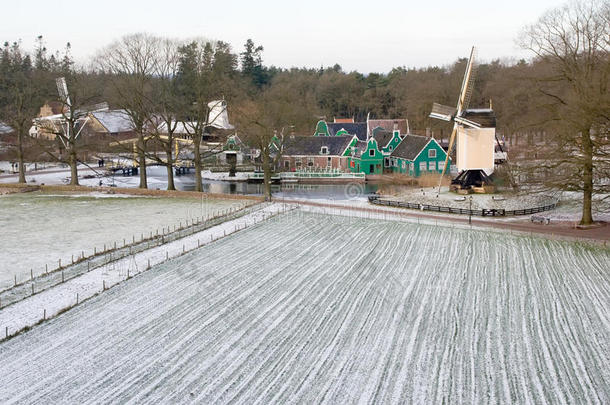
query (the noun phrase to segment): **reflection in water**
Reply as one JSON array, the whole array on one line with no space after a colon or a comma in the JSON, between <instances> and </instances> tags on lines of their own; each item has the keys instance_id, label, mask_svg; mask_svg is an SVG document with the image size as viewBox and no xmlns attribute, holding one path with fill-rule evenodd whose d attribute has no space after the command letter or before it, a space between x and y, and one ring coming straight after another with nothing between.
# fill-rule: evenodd
<instances>
[{"instance_id":1,"label":"reflection in water","mask_svg":"<svg viewBox=\"0 0 610 405\"><path fill-rule=\"evenodd\" d=\"M375 184L299 184L291 183L289 184L273 184L271 187L272 192L275 197L320 199L325 198L340 200L355 198L364 198L369 194L377 191L379 186ZM261 195L263 192L263 183L232 182L211 180L202 180L203 192L254 195ZM181 181L176 183L178 189L189 191L195 189L194 180L194 175L185 175L180 178Z\"/></svg>"},{"instance_id":2,"label":"reflection in water","mask_svg":"<svg viewBox=\"0 0 610 405\"><path fill-rule=\"evenodd\" d=\"M272 192L274 197L320 199L344 200L357 198L364 199L368 195L378 191L380 185L367 183L333 184L311 184L285 183L285 184L272 184ZM213 180L202 180L202 187L204 192L229 194L262 195L263 187L261 183L250 184L244 181L233 182ZM167 175L164 169L157 167L148 167L147 172L151 187L163 189L167 187ZM180 190L190 191L195 190L194 173L174 177L176 188Z\"/></svg>"}]
</instances>

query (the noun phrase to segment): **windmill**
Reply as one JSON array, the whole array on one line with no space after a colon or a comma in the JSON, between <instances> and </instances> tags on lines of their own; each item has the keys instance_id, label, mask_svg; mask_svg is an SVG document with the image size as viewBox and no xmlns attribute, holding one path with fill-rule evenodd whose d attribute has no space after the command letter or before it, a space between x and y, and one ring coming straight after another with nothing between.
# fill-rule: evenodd
<instances>
[{"instance_id":1,"label":"windmill","mask_svg":"<svg viewBox=\"0 0 610 405\"><path fill-rule=\"evenodd\" d=\"M34 121L37 127L45 128L51 132L55 132L58 126L63 134L60 138L61 142L67 147L67 140L70 139L70 132L78 127L76 134L74 135L74 139L78 138L89 119L89 112L106 111L110 110L107 102L99 103L74 110L72 104L68 90L66 81L64 77L60 77L56 79L56 84L60 100L64 107L67 107L67 111L59 114L37 118ZM74 128L71 128L70 121L74 118L73 124Z\"/></svg>"},{"instance_id":2,"label":"windmill","mask_svg":"<svg viewBox=\"0 0 610 405\"><path fill-rule=\"evenodd\" d=\"M487 173L493 171L494 163L495 117L492 109L468 109L469 104L473 89L474 80L475 48L473 47L467 64L456 108L434 103L429 117L454 123L450 139L445 162L439 182L439 194L440 192L441 182L446 170L454 143L457 143L456 154L457 160L456 165L460 174L451 182L451 190L470 190L474 187L480 187L491 186L492 182Z\"/></svg>"}]
</instances>

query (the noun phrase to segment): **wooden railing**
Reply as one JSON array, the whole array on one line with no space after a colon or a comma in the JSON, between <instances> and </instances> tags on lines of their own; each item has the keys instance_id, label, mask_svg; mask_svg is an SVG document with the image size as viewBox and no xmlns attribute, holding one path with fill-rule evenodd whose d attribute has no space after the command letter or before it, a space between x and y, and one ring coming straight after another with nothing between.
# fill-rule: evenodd
<instances>
[{"instance_id":1,"label":"wooden railing","mask_svg":"<svg viewBox=\"0 0 610 405\"><path fill-rule=\"evenodd\" d=\"M369 202L376 205L415 209L426 211L445 213L463 214L477 216L509 216L528 215L550 210L555 209L557 205L557 202L542 206L516 210L494 209L483 209L475 210L451 207L447 207L425 204L412 203L381 199L379 196L374 195L368 197Z\"/></svg>"}]
</instances>

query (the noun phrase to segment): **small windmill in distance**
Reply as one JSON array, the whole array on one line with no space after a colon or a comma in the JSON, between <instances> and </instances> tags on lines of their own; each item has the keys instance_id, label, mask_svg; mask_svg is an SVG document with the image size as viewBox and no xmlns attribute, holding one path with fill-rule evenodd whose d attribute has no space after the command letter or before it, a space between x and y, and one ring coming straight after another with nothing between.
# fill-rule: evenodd
<instances>
[{"instance_id":1,"label":"small windmill in distance","mask_svg":"<svg viewBox=\"0 0 610 405\"><path fill-rule=\"evenodd\" d=\"M487 173L493 172L494 164L495 129L496 123L495 116L492 109L468 109L474 82L475 47L473 47L470 54L456 108L434 103L429 117L454 123L447 152L447 157L439 180L438 195L440 191L442 178L445 173L453 146L457 137L456 163L459 173L457 177L452 180L450 190L454 191L465 190L470 193L474 187L487 191L493 190L492 182Z\"/></svg>"},{"instance_id":2,"label":"small windmill in distance","mask_svg":"<svg viewBox=\"0 0 610 405\"><path fill-rule=\"evenodd\" d=\"M61 135L59 138L64 147L68 147L67 143L71 137L73 131L75 131L74 140L80 136L83 129L90 118L88 113L100 111L109 111L109 104L105 102L83 107L78 109L74 109L69 94L66 81L64 77L60 77L56 79L56 84L60 100L64 107L65 111L59 114L36 118L34 121L36 126L47 129L49 132L58 134L57 129L61 128ZM71 126L69 121L73 121Z\"/></svg>"}]
</instances>

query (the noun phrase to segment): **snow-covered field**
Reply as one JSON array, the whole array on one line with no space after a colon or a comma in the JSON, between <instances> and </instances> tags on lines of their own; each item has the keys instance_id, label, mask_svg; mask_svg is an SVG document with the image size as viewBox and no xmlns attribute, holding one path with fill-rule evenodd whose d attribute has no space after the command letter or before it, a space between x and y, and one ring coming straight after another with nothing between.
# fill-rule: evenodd
<instances>
[{"instance_id":1,"label":"snow-covered field","mask_svg":"<svg viewBox=\"0 0 610 405\"><path fill-rule=\"evenodd\" d=\"M49 270L57 268L59 259L65 264L70 263L73 254L76 259L83 251L85 255L92 255L95 247L99 252L105 246L123 245L123 238L128 243L141 237L164 227L173 227L193 218L211 216L220 210L245 205L244 201L175 198L141 197L113 194L92 193L86 194L48 194L35 192L0 196L0 290L13 284L15 274L18 282L29 277L31 268L35 275L45 271L46 264Z\"/></svg>"},{"instance_id":2,"label":"snow-covered field","mask_svg":"<svg viewBox=\"0 0 610 405\"><path fill-rule=\"evenodd\" d=\"M393 403L610 403L610 251L580 245L490 232L294 212L277 217L162 264L21 335L1 344L0 402L81 403L99 402L304 403L388 402Z\"/></svg>"}]
</instances>

